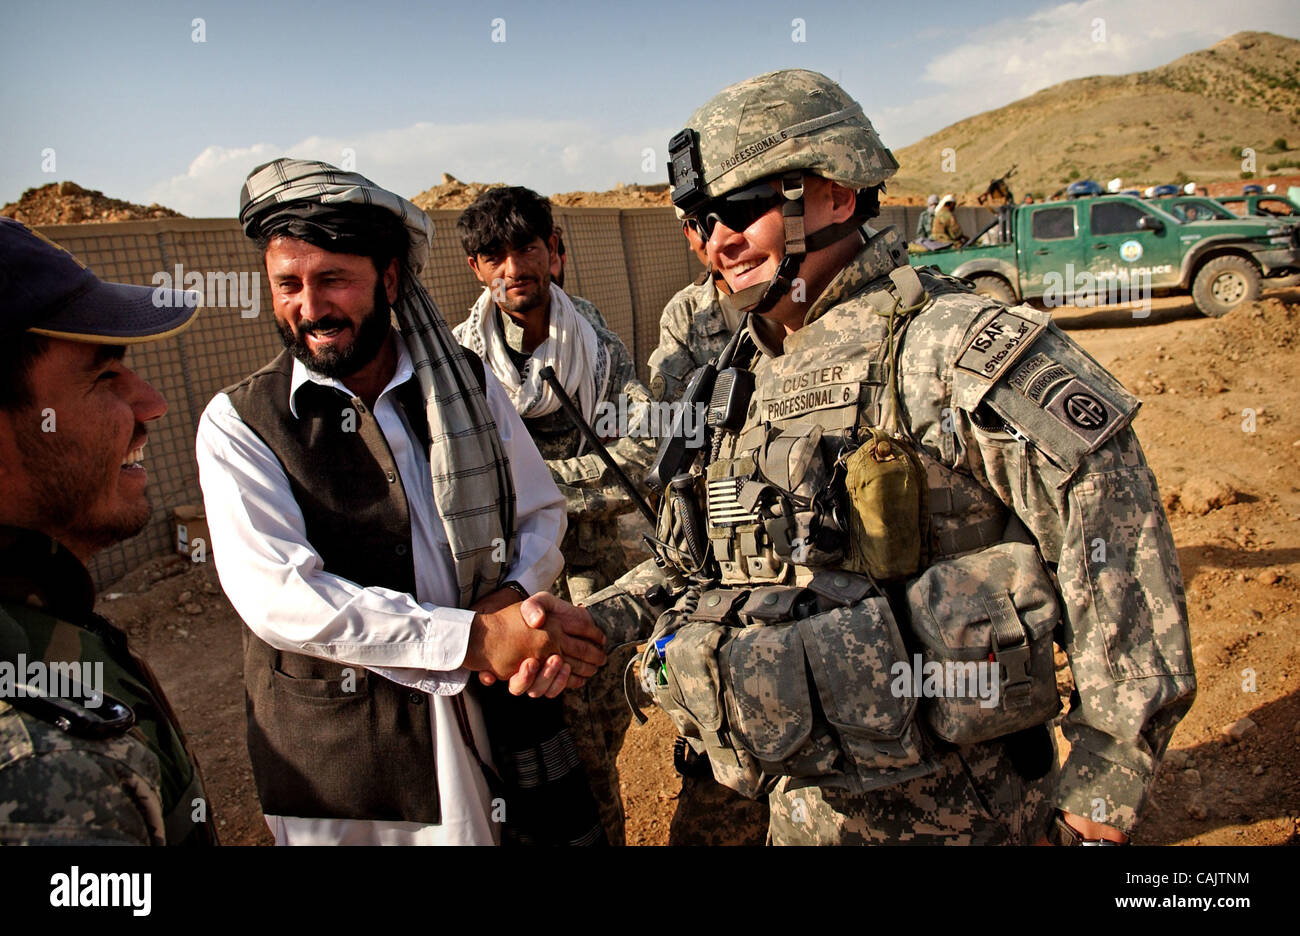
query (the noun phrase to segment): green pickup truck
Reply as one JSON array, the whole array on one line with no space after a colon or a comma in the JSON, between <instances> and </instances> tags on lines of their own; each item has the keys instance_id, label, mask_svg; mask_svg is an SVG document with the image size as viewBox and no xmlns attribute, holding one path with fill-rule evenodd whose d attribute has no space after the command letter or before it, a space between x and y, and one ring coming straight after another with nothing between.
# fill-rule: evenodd
<instances>
[{"instance_id":1,"label":"green pickup truck","mask_svg":"<svg viewBox=\"0 0 1300 936\"><path fill-rule=\"evenodd\" d=\"M1237 221L1242 220L1241 216L1235 214L1218 202L1208 197L1180 195L1171 197L1146 199L1147 203L1155 206L1172 215L1182 223L1210 220L1222 220ZM1267 223L1266 219L1259 219Z\"/></svg>"},{"instance_id":2,"label":"green pickup truck","mask_svg":"<svg viewBox=\"0 0 1300 936\"><path fill-rule=\"evenodd\" d=\"M1235 215L1252 217L1277 218L1293 222L1300 220L1300 207L1291 199L1285 196L1272 194L1252 194L1237 196L1224 196L1217 200L1229 208Z\"/></svg>"},{"instance_id":3,"label":"green pickup truck","mask_svg":"<svg viewBox=\"0 0 1300 936\"><path fill-rule=\"evenodd\" d=\"M1215 220L1184 222L1150 203L1131 196L1111 195L1006 207L986 230L993 243L912 253L909 261L915 266L935 266L942 272L968 279L980 293L1008 302L1037 298L1046 306L1144 301L1157 294L1191 294L1198 310L1207 316L1220 317L1242 302L1258 298L1262 278L1287 276L1300 271L1300 226L1261 223L1259 219Z\"/></svg>"}]
</instances>

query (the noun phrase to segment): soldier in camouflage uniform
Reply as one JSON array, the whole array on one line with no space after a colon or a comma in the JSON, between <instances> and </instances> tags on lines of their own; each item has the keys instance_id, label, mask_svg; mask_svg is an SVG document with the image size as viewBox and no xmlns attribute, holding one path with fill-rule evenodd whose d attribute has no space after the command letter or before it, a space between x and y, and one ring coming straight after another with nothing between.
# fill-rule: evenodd
<instances>
[{"instance_id":1,"label":"soldier in camouflage uniform","mask_svg":"<svg viewBox=\"0 0 1300 936\"><path fill-rule=\"evenodd\" d=\"M586 418L609 445L609 452L631 478L641 479L655 453L655 440L649 436L648 393L635 376L635 365L626 347L589 301L569 297L550 281L557 264L557 242L548 201L526 188L490 189L464 212L457 223L471 268L486 288L467 319L453 331L459 341L480 356L512 395L525 425L567 501L569 528L560 547L567 564L555 592L576 603L610 584L626 567L617 518L635 508L613 473L589 447L570 417L562 409L528 404L527 381L547 361L546 353L556 353L555 373L581 409L584 402L573 373L566 372L563 362L589 356L591 396L586 402ZM630 716L622 691L622 667L633 652L629 646L580 690L564 694L565 716L577 744L611 843L624 842L624 822L615 761ZM570 303L575 315L567 320L572 334L559 334L562 304ZM570 358L555 349L567 341L579 346L587 335L587 346ZM493 330L500 339L493 355Z\"/></svg>"},{"instance_id":2,"label":"soldier in camouflage uniform","mask_svg":"<svg viewBox=\"0 0 1300 936\"><path fill-rule=\"evenodd\" d=\"M650 394L657 401L673 402L680 397L693 373L723 349L739 323L739 316L729 304L724 307L722 300L727 285L708 266L702 242L693 227L684 223L683 231L694 252L706 268L694 282L681 289L669 300L661 315L659 344L649 357Z\"/></svg>"},{"instance_id":3,"label":"soldier in camouflage uniform","mask_svg":"<svg viewBox=\"0 0 1300 936\"><path fill-rule=\"evenodd\" d=\"M697 111L670 153L675 202L702 225L711 258L750 315L734 360L753 374L754 390L725 412L684 488L695 496L665 498L660 519L661 558L690 584L646 600L656 576L643 566L572 612L557 603L550 614L589 614L615 641L650 634L642 674L683 735L708 754L718 780L750 796L769 795L773 843L1019 843L1125 839L1137 821L1164 749L1195 693L1183 584L1156 483L1130 425L1140 403L1040 312L979 297L957 280L908 267L905 243L895 231L863 227L896 163L857 104L824 75L794 70L767 74L726 89ZM1060 726L1071 749L1059 765L1049 726L1060 707L1051 664L1054 640L1068 653L1075 689ZM717 381L743 388L735 372Z\"/></svg>"},{"instance_id":4,"label":"soldier in camouflage uniform","mask_svg":"<svg viewBox=\"0 0 1300 936\"><path fill-rule=\"evenodd\" d=\"M156 339L187 327L196 313L195 298L176 291L167 306L155 301L154 288L103 283L66 252L11 219L0 219L0 504L0 844L212 844L211 815L198 770L165 696L148 667L128 649L125 634L93 612L94 588L84 563L100 548L139 532L150 517L140 458L148 423L167 409L159 393L122 364L125 343Z\"/></svg>"}]
</instances>

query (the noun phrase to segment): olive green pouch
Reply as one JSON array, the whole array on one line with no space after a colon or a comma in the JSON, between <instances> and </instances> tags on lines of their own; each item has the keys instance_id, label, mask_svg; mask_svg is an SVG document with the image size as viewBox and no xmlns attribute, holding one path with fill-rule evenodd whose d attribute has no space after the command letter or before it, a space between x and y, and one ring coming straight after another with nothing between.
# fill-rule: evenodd
<instances>
[{"instance_id":1,"label":"olive green pouch","mask_svg":"<svg viewBox=\"0 0 1300 936\"><path fill-rule=\"evenodd\" d=\"M914 575L922 564L925 472L908 444L875 428L864 427L858 432L863 443L848 456L845 463L848 506L848 557L842 568L867 574L879 582Z\"/></svg>"}]
</instances>

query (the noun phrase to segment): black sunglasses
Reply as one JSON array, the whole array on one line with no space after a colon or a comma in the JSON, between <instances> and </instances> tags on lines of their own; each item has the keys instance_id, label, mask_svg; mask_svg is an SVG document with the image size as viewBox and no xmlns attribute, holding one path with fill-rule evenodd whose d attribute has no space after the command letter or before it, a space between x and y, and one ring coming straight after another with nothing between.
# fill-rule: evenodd
<instances>
[{"instance_id":1,"label":"black sunglasses","mask_svg":"<svg viewBox=\"0 0 1300 936\"><path fill-rule=\"evenodd\" d=\"M692 227L703 241L708 240L719 222L732 231L741 232L785 199L782 193L765 181L760 181L706 203L695 213L685 219L685 223Z\"/></svg>"}]
</instances>

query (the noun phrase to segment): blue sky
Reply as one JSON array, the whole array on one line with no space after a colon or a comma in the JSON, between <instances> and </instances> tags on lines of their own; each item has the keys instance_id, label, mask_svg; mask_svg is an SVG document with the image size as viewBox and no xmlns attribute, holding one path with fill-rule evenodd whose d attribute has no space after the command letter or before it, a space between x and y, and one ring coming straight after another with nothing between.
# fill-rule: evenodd
<instances>
[{"instance_id":1,"label":"blue sky","mask_svg":"<svg viewBox=\"0 0 1300 936\"><path fill-rule=\"evenodd\" d=\"M340 162L350 149L358 171L409 197L449 172L463 180L518 182L547 193L664 180L665 143L696 106L727 84L766 70L798 65L836 77L863 105L887 144L898 149L952 122L1069 78L1147 69L1247 28L1300 36L1300 7L1293 0L1160 2L1112 0L1060 3L1006 0L986 11L969 2L737 2L543 3L249 2L48 2L0 11L0 203L14 199L26 188L65 179L137 202L158 201L192 216L233 216L240 180L256 164L285 153ZM646 148L654 150L651 173L642 170ZM202 18L203 42L195 42L194 18Z\"/></svg>"}]
</instances>

